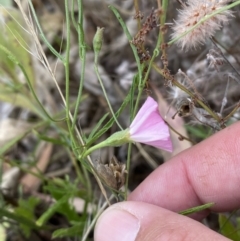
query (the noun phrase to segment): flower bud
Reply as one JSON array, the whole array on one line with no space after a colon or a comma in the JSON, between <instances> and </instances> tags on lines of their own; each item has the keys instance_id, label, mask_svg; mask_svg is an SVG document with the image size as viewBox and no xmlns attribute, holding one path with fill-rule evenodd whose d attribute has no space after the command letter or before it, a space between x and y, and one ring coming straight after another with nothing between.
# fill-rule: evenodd
<instances>
[{"instance_id":1,"label":"flower bud","mask_svg":"<svg viewBox=\"0 0 240 241\"><path fill-rule=\"evenodd\" d=\"M97 27L97 30L93 39L93 46L95 55L98 55L101 49L103 40L103 32L104 28Z\"/></svg>"}]
</instances>

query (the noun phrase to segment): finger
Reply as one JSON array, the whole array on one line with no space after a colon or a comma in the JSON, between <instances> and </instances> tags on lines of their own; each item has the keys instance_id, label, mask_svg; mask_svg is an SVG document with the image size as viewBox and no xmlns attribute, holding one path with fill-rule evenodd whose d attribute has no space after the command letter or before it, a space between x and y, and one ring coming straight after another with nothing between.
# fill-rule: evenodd
<instances>
[{"instance_id":1,"label":"finger","mask_svg":"<svg viewBox=\"0 0 240 241\"><path fill-rule=\"evenodd\" d=\"M240 123L236 123L195 146L181 153L169 161L162 165L157 169L136 188L129 197L129 200L141 201L157 205L173 211L179 211L205 203L214 202L215 204L212 209L215 211L227 211L240 207L240 194L239 190L240 186Z\"/></svg>"},{"instance_id":2,"label":"finger","mask_svg":"<svg viewBox=\"0 0 240 241\"><path fill-rule=\"evenodd\" d=\"M103 213L99 219L96 225L94 236L95 241L148 241L155 241L178 240L176 241L188 240L195 241L193 240L204 241L208 240L215 241L224 241L229 240L224 237L212 231L200 223L187 217L183 216L162 208L149 204L130 201L116 204L112 206Z\"/></svg>"}]
</instances>

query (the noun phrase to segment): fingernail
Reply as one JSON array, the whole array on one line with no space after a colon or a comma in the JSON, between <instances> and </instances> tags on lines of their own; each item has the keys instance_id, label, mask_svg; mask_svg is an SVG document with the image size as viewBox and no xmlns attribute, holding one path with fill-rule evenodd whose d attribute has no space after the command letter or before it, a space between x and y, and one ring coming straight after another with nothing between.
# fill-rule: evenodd
<instances>
[{"instance_id":1,"label":"fingernail","mask_svg":"<svg viewBox=\"0 0 240 241\"><path fill-rule=\"evenodd\" d=\"M110 209L103 213L101 217L100 217L98 221L95 229L94 240L97 241L134 241L136 238L140 228L140 223L137 217L125 210L113 208L110 208Z\"/></svg>"}]
</instances>

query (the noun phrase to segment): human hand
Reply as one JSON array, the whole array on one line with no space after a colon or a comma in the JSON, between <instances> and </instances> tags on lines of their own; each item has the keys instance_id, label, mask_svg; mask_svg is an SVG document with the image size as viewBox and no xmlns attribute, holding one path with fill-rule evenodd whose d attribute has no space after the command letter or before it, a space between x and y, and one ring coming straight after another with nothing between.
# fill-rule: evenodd
<instances>
[{"instance_id":1,"label":"human hand","mask_svg":"<svg viewBox=\"0 0 240 241\"><path fill-rule=\"evenodd\" d=\"M240 123L236 123L195 146L181 153L158 168L133 191L126 202L117 203L106 210L100 217L96 225L95 232L95 241L157 241L175 240L179 241L184 240L204 240L219 241L230 240L211 230L196 220L200 220L208 215L209 210L194 214L193 218L188 217L175 213L183 210L196 206L212 202L216 203L210 210L217 212L221 212L230 211L240 207L240 194L239 190L240 184Z\"/></svg>"}]
</instances>

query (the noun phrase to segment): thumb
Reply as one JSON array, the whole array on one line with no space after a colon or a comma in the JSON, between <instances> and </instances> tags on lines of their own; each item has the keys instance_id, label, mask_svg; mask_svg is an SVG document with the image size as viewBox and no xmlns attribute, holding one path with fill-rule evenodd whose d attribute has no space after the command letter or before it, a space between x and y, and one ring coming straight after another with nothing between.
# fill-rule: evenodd
<instances>
[{"instance_id":1,"label":"thumb","mask_svg":"<svg viewBox=\"0 0 240 241\"><path fill-rule=\"evenodd\" d=\"M190 218L175 213L151 204L131 201L114 204L104 212L100 217L96 225L94 236L94 241L150 241L164 241L169 240L188 241L186 240L192 241L196 240L201 241L211 240L212 241L223 241L228 239L213 231L212 231L200 223Z\"/></svg>"}]
</instances>

